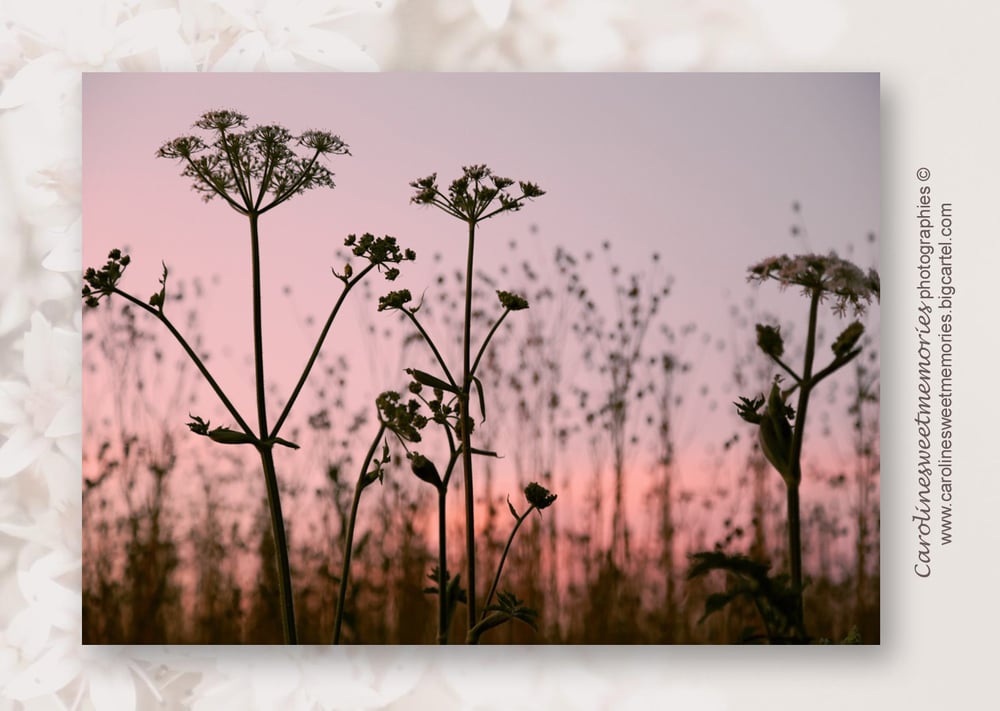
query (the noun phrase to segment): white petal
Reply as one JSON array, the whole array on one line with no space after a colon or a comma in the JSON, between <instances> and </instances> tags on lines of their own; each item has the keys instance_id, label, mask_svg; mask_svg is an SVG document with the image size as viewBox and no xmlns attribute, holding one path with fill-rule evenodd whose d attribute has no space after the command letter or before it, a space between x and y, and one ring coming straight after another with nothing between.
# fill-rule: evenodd
<instances>
[{"instance_id":1,"label":"white petal","mask_svg":"<svg viewBox=\"0 0 1000 711\"><path fill-rule=\"evenodd\" d=\"M47 269L58 272L80 272L82 268L82 248L81 225L80 220L77 220L58 236L56 244L42 261L42 266Z\"/></svg>"},{"instance_id":2,"label":"white petal","mask_svg":"<svg viewBox=\"0 0 1000 711\"><path fill-rule=\"evenodd\" d=\"M127 666L127 659L119 657L102 664L93 666L87 675L89 683L89 696L97 711L116 711L120 709L124 711L133 711L136 707L136 689L133 677Z\"/></svg>"},{"instance_id":3,"label":"white petal","mask_svg":"<svg viewBox=\"0 0 1000 711\"><path fill-rule=\"evenodd\" d=\"M60 54L53 52L41 56L25 64L15 75L4 82L0 95L0 109L10 109L31 103L42 98L60 94L68 81L68 68L65 60Z\"/></svg>"},{"instance_id":4,"label":"white petal","mask_svg":"<svg viewBox=\"0 0 1000 711\"><path fill-rule=\"evenodd\" d=\"M269 49L264 56L266 66L268 70L273 72L294 71L297 67L296 59L293 53L286 49Z\"/></svg>"},{"instance_id":5,"label":"white petal","mask_svg":"<svg viewBox=\"0 0 1000 711\"><path fill-rule=\"evenodd\" d=\"M750 0L750 5L757 13L772 41L791 56L797 58L814 58L823 55L833 47L843 32L846 23L844 10L837 0Z\"/></svg>"},{"instance_id":6,"label":"white petal","mask_svg":"<svg viewBox=\"0 0 1000 711\"><path fill-rule=\"evenodd\" d=\"M42 472L48 488L50 505L58 509L63 509L67 504L80 501L81 474L79 466L58 452L50 451L42 455L39 460L39 468Z\"/></svg>"},{"instance_id":7,"label":"white petal","mask_svg":"<svg viewBox=\"0 0 1000 711\"><path fill-rule=\"evenodd\" d=\"M79 435L72 435L56 438L56 446L57 450L72 461L80 462L82 450L82 437Z\"/></svg>"},{"instance_id":8,"label":"white petal","mask_svg":"<svg viewBox=\"0 0 1000 711\"><path fill-rule=\"evenodd\" d=\"M46 318L37 311L31 318L31 327L24 337L24 350L23 357L25 373L32 388L38 388L45 385L58 387L75 386L80 380L80 368L82 361L82 341L78 333L61 328L53 328Z\"/></svg>"},{"instance_id":9,"label":"white petal","mask_svg":"<svg viewBox=\"0 0 1000 711\"><path fill-rule=\"evenodd\" d=\"M124 58L140 53L157 46L163 37L176 36L180 26L180 17L175 9L166 8L147 11L133 18L120 23L115 29L115 44L112 54L113 58Z\"/></svg>"},{"instance_id":10,"label":"white petal","mask_svg":"<svg viewBox=\"0 0 1000 711\"><path fill-rule=\"evenodd\" d=\"M26 606L14 615L9 624L6 631L6 642L20 650L20 655L27 660L35 658L43 652L49 641L51 631L51 627L44 618L39 618L37 609L32 606Z\"/></svg>"},{"instance_id":11,"label":"white petal","mask_svg":"<svg viewBox=\"0 0 1000 711\"><path fill-rule=\"evenodd\" d=\"M254 3L243 0L215 0L214 5L224 11L237 21L243 30L252 30L257 26L252 15Z\"/></svg>"},{"instance_id":12,"label":"white petal","mask_svg":"<svg viewBox=\"0 0 1000 711\"><path fill-rule=\"evenodd\" d=\"M45 432L44 436L54 438L74 435L82 433L82 403L80 394L70 396L54 415Z\"/></svg>"},{"instance_id":13,"label":"white petal","mask_svg":"<svg viewBox=\"0 0 1000 711\"><path fill-rule=\"evenodd\" d=\"M689 69L703 58L704 52L704 42L695 32L683 34L674 34L661 36L649 43L642 50L646 68L655 71L677 71Z\"/></svg>"},{"instance_id":14,"label":"white petal","mask_svg":"<svg viewBox=\"0 0 1000 711\"><path fill-rule=\"evenodd\" d=\"M212 67L212 71L253 71L268 47L266 40L260 32L251 32L240 37L215 63Z\"/></svg>"},{"instance_id":15,"label":"white petal","mask_svg":"<svg viewBox=\"0 0 1000 711\"><path fill-rule=\"evenodd\" d=\"M0 479L11 477L19 473L35 462L38 458L48 447L48 443L44 438L38 437L27 427L19 427L12 432L9 438L0 448Z\"/></svg>"},{"instance_id":16,"label":"white petal","mask_svg":"<svg viewBox=\"0 0 1000 711\"><path fill-rule=\"evenodd\" d=\"M178 33L165 36L158 44L157 49L161 70L172 72L193 72L198 68L191 48Z\"/></svg>"},{"instance_id":17,"label":"white petal","mask_svg":"<svg viewBox=\"0 0 1000 711\"><path fill-rule=\"evenodd\" d=\"M21 290L16 290L11 293L5 294L0 302L0 336L5 335L15 330L21 329L30 312L31 306L28 294Z\"/></svg>"},{"instance_id":18,"label":"white petal","mask_svg":"<svg viewBox=\"0 0 1000 711\"><path fill-rule=\"evenodd\" d=\"M287 43L294 53L304 58L331 68L347 71L375 71L379 69L377 62L352 40L337 32L314 28L303 28L296 31L293 40Z\"/></svg>"},{"instance_id":19,"label":"white petal","mask_svg":"<svg viewBox=\"0 0 1000 711\"><path fill-rule=\"evenodd\" d=\"M25 701L42 695L56 693L74 680L80 672L80 663L76 657L75 645L70 645L66 639L54 645L38 659L2 687L2 692L11 699L17 701Z\"/></svg>"},{"instance_id":20,"label":"white petal","mask_svg":"<svg viewBox=\"0 0 1000 711\"><path fill-rule=\"evenodd\" d=\"M31 390L23 383L12 381L1 381L0 386L0 424L21 424L25 422L25 412L22 405Z\"/></svg>"},{"instance_id":21,"label":"white petal","mask_svg":"<svg viewBox=\"0 0 1000 711\"><path fill-rule=\"evenodd\" d=\"M31 315L31 328L24 336L23 357L25 374L33 387L51 382L48 377L48 365L52 329L51 325L41 313L36 312Z\"/></svg>"},{"instance_id":22,"label":"white petal","mask_svg":"<svg viewBox=\"0 0 1000 711\"><path fill-rule=\"evenodd\" d=\"M508 17L511 5L511 0L473 0L473 6L486 25L492 30L496 30L502 27L505 23Z\"/></svg>"}]
</instances>

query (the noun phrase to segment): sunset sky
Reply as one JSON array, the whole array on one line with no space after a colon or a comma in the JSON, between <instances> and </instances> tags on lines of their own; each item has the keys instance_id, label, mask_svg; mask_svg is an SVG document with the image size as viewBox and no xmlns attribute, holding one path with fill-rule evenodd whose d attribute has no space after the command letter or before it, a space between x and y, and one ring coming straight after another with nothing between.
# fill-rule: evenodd
<instances>
[{"instance_id":1,"label":"sunset sky","mask_svg":"<svg viewBox=\"0 0 1000 711\"><path fill-rule=\"evenodd\" d=\"M251 123L280 123L295 133L312 128L332 131L349 144L352 155L331 159L337 189L311 191L261 218L266 356L269 380L284 394L292 389L319 328L302 323L308 313L322 321L341 288L328 269L343 264L334 255L348 232L390 233L419 255L394 285L372 281L374 295L405 286L416 294L433 287L436 271L461 269L465 255L463 227L438 211L411 205L409 181L436 172L444 186L467 164L486 163L501 175L537 182L548 193L519 212L483 224L476 263L495 266L510 257L510 241L545 274L557 246L600 256L606 240L622 273L650 273L652 252L660 253L659 270L675 280L662 314L675 328L692 321L715 340L732 336L729 308L754 295L759 309L802 323L805 301L772 285L757 289L746 283L746 266L772 254L835 250L866 268L877 264L878 247L867 240L880 226L879 79L875 74L766 75L343 74L99 74L84 75L84 265L101 266L111 247L127 247L133 259L121 287L145 299L156 290L163 260L174 279L218 281L200 315L214 373L246 415L253 414L252 372L247 359L251 334L249 256L246 221L218 200L202 203L174 162L153 157L165 140L193 132L191 125L205 110L229 107L248 115ZM687 425L696 454L739 427L723 385L732 370L731 355L706 346L692 354L698 360L688 391L707 383L718 397L718 409ZM335 326L330 351L355 357L363 397L400 384L397 358L377 359L359 321ZM802 205L808 240L790 235L795 200ZM226 420L204 387L204 414ZM95 417L108 403L88 397L84 419ZM280 408L270 405L272 423Z\"/></svg>"}]
</instances>

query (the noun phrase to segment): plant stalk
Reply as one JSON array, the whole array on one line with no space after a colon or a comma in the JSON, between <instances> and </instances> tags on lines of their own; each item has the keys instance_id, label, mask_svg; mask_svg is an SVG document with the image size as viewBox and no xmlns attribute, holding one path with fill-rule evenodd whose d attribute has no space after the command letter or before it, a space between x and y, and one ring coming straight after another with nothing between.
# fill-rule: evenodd
<instances>
[{"instance_id":1,"label":"plant stalk","mask_svg":"<svg viewBox=\"0 0 1000 711\"><path fill-rule=\"evenodd\" d=\"M367 485L365 481L370 464L378 444L384 433L385 427L383 422L367 453L356 484L345 540L344 556L336 612L333 644L339 644L340 640L344 609L346 602L346 592L348 587L354 535L357 515L361 494Z\"/></svg>"},{"instance_id":2,"label":"plant stalk","mask_svg":"<svg viewBox=\"0 0 1000 711\"><path fill-rule=\"evenodd\" d=\"M790 478L793 483L787 487L788 531L790 570L793 588L796 596L795 624L797 633L804 639L807 637L804 616L801 547L801 531L799 485L802 476L801 463L801 456L809 398L813 385L812 372L815 352L818 309L821 293L817 288L811 296L805 355L802 376L800 382L798 405L790 455L791 470Z\"/></svg>"},{"instance_id":3,"label":"plant stalk","mask_svg":"<svg viewBox=\"0 0 1000 711\"><path fill-rule=\"evenodd\" d=\"M282 612L282 626L286 644L297 644L293 596L287 542L280 501L280 494L271 446L259 446L265 478L278 573L279 593ZM255 383L260 439L267 439L268 433L266 410L261 307L261 285L258 216L255 212L248 215L250 222L252 271L253 327L255 371Z\"/></svg>"},{"instance_id":4,"label":"plant stalk","mask_svg":"<svg viewBox=\"0 0 1000 711\"><path fill-rule=\"evenodd\" d=\"M276 565L278 570L279 600L282 613L282 627L285 644L298 645L295 618L287 540L284 526L278 485L271 446L262 444L258 448L261 458L264 472L275 552Z\"/></svg>"},{"instance_id":5,"label":"plant stalk","mask_svg":"<svg viewBox=\"0 0 1000 711\"><path fill-rule=\"evenodd\" d=\"M446 532L446 487L442 485L438 490L438 526L439 540L438 563L438 599L439 605L438 616L438 645L444 645L448 644L448 612L450 600L447 590L448 582L447 577Z\"/></svg>"},{"instance_id":6,"label":"plant stalk","mask_svg":"<svg viewBox=\"0 0 1000 711\"><path fill-rule=\"evenodd\" d=\"M517 519L516 523L509 536L499 562L495 576L483 607L482 618L485 619L487 609L490 604L498 586L502 571L513 541L515 536L523 522L536 507L532 504L525 513Z\"/></svg>"},{"instance_id":7,"label":"plant stalk","mask_svg":"<svg viewBox=\"0 0 1000 711\"><path fill-rule=\"evenodd\" d=\"M237 423L246 434L253 435L253 431L241 416L220 386L208 370L204 363L187 341L163 312L138 299L130 294L115 287L114 292L140 308L148 312L163 323L195 365Z\"/></svg>"},{"instance_id":8,"label":"plant stalk","mask_svg":"<svg viewBox=\"0 0 1000 711\"><path fill-rule=\"evenodd\" d=\"M249 214L251 237L252 279L254 357L255 367L255 384L260 436L262 440L268 437L265 395L265 385L263 355L262 319L261 312L261 284L258 221L258 216L254 213Z\"/></svg>"},{"instance_id":9,"label":"plant stalk","mask_svg":"<svg viewBox=\"0 0 1000 711\"><path fill-rule=\"evenodd\" d=\"M311 370L319 356L323 344L341 307L352 288L358 283L374 268L375 264L369 264L353 279L347 284L336 302L325 323L300 377L274 427L269 437L277 437L281 427L290 413L292 407L306 382Z\"/></svg>"},{"instance_id":10,"label":"plant stalk","mask_svg":"<svg viewBox=\"0 0 1000 711\"><path fill-rule=\"evenodd\" d=\"M463 351L463 373L460 403L462 421L461 434L461 447L463 467L466 523L466 547L468 570L468 594L467 611L468 629L472 629L477 622L476 607L476 555L474 513L474 498L471 441L468 423L470 419L469 404L471 385L471 323L475 236L475 221L470 219L469 224L465 301Z\"/></svg>"}]
</instances>

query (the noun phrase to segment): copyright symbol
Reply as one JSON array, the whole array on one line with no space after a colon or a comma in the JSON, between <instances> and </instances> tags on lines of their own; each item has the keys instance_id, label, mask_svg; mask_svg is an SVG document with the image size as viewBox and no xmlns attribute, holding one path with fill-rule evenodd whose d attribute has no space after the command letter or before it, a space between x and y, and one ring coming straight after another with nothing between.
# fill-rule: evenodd
<instances>
[{"instance_id":1,"label":"copyright symbol","mask_svg":"<svg viewBox=\"0 0 1000 711\"><path fill-rule=\"evenodd\" d=\"M916 173L916 177L922 182L926 182L930 177L930 171L924 167L920 167Z\"/></svg>"}]
</instances>

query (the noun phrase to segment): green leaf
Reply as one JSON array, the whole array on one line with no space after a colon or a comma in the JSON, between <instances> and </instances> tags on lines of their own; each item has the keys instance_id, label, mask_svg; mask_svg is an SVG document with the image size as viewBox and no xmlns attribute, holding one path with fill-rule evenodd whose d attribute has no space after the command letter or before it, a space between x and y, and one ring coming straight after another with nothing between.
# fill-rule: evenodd
<instances>
[{"instance_id":1,"label":"green leaf","mask_svg":"<svg viewBox=\"0 0 1000 711\"><path fill-rule=\"evenodd\" d=\"M473 383L476 385L476 390L482 417L481 422L485 422L486 417L485 408L485 402L482 384L478 377L472 376Z\"/></svg>"},{"instance_id":2,"label":"green leaf","mask_svg":"<svg viewBox=\"0 0 1000 711\"><path fill-rule=\"evenodd\" d=\"M508 494L507 500L508 506L511 513L515 520L520 520L520 516L512 504Z\"/></svg>"},{"instance_id":3,"label":"green leaf","mask_svg":"<svg viewBox=\"0 0 1000 711\"><path fill-rule=\"evenodd\" d=\"M264 441L263 444L268 445L272 445L277 444L293 449L298 449L301 447L295 443L280 437L276 437Z\"/></svg>"},{"instance_id":4,"label":"green leaf","mask_svg":"<svg viewBox=\"0 0 1000 711\"><path fill-rule=\"evenodd\" d=\"M236 431L225 427L219 427L208 432L207 436L213 441L224 444L257 444L257 439L245 433Z\"/></svg>"},{"instance_id":5,"label":"green leaf","mask_svg":"<svg viewBox=\"0 0 1000 711\"><path fill-rule=\"evenodd\" d=\"M420 370L408 368L405 372L409 374L418 382L431 388L438 389L452 393L457 394L457 388L446 382L430 374Z\"/></svg>"},{"instance_id":6,"label":"green leaf","mask_svg":"<svg viewBox=\"0 0 1000 711\"><path fill-rule=\"evenodd\" d=\"M702 624L705 620L713 614L722 610L731 602L739 596L739 594L732 594L727 592L725 593L714 593L707 596L703 613L697 624Z\"/></svg>"}]
</instances>

